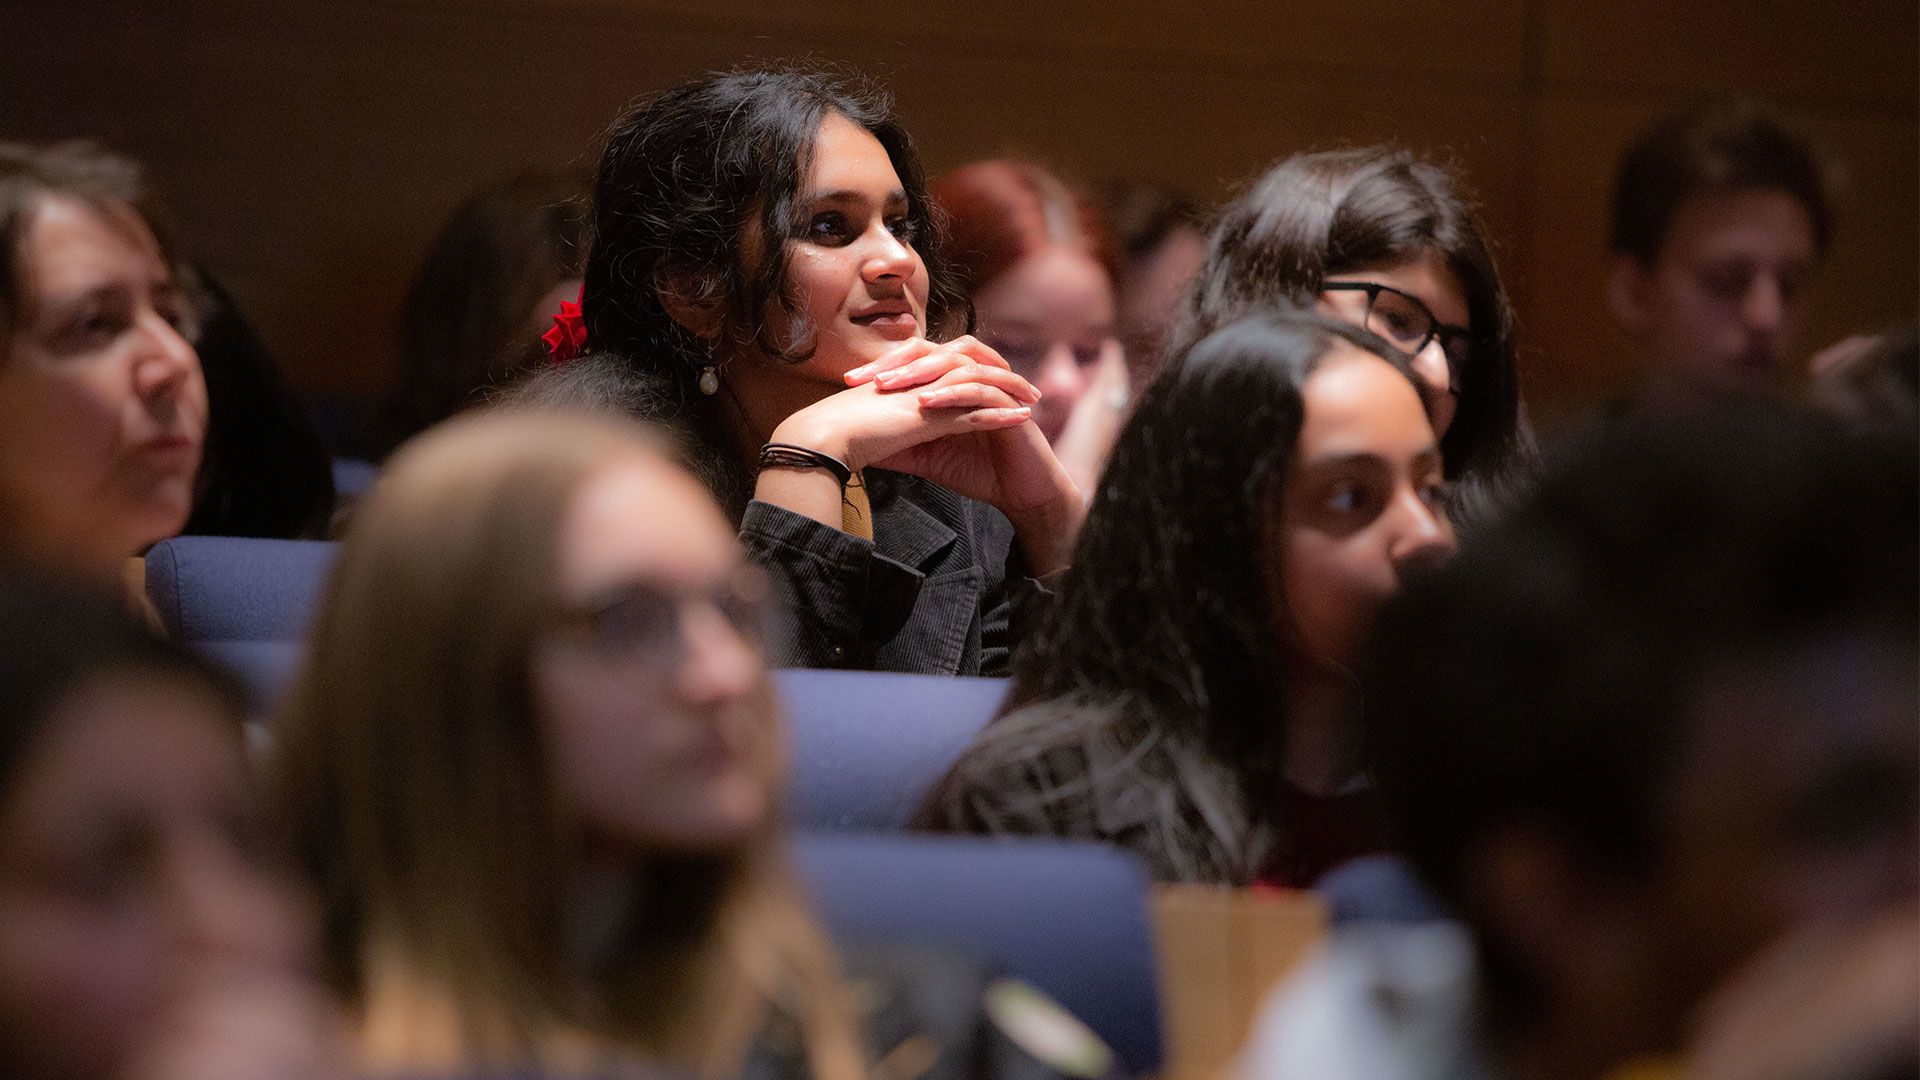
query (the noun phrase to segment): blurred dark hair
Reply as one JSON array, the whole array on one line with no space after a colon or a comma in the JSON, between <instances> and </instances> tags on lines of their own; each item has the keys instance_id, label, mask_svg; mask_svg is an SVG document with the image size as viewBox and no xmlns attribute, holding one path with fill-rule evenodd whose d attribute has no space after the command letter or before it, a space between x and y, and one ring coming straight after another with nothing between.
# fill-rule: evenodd
<instances>
[{"instance_id":1,"label":"blurred dark hair","mask_svg":"<svg viewBox=\"0 0 1920 1080\"><path fill-rule=\"evenodd\" d=\"M929 332L944 332L971 323L969 309L942 257L941 226L927 196L925 176L909 135L892 116L887 98L870 86L812 71L776 68L737 71L680 86L631 109L614 122L593 188L593 240L585 268L584 313L590 349L619 355L637 371L659 383L670 412L654 417L686 428L719 458L732 459L714 399L697 392L700 369L717 361L708 345L669 315L659 295L663 285L718 304L726 341L796 363L812 355L811 330L800 324L793 340L776 340L767 315L779 308L801 320L786 287L789 240L801 225L794 212L822 120L838 114L872 134L885 150L907 194L908 237L926 265L931 287L927 313ZM744 499L738 476L715 492L736 516ZM757 262L749 262L742 238L750 230L770 240Z\"/></svg>"},{"instance_id":2,"label":"blurred dark hair","mask_svg":"<svg viewBox=\"0 0 1920 1080\"><path fill-rule=\"evenodd\" d=\"M1089 730L1070 730L1053 715L1038 729L1011 715L986 727L976 746L983 760L1023 760L1019 749L1105 737L1140 751L1129 758L1159 806L1171 799L1199 829L1190 880L1246 881L1261 857L1265 825L1248 810L1242 791L1274 789L1281 783L1286 726L1285 694L1264 542L1294 456L1304 416L1303 387L1329 349L1340 340L1374 353L1396 368L1425 400L1426 391L1401 354L1365 329L1310 314L1273 312L1246 317L1214 332L1174 359L1146 391L1117 441L1056 598L1018 652L1003 716L1035 702L1063 701L1100 707L1075 710ZM1084 798L1084 791L1061 791L1060 798Z\"/></svg>"},{"instance_id":3,"label":"blurred dark hair","mask_svg":"<svg viewBox=\"0 0 1920 1080\"><path fill-rule=\"evenodd\" d=\"M587 353L557 367L549 365L497 396L492 404L496 408L604 414L628 417L652 417L671 414L672 406L665 383L636 374L623 358L609 353ZM686 430L661 426L658 432L666 437L663 449L672 460L714 491L730 485L732 465L707 449L693 444Z\"/></svg>"},{"instance_id":4,"label":"blurred dark hair","mask_svg":"<svg viewBox=\"0 0 1920 1080\"><path fill-rule=\"evenodd\" d=\"M1615 179L1609 240L1612 252L1630 255L1646 266L1657 261L1672 221L1683 205L1696 199L1753 190L1778 190L1801 203L1813 225L1816 251L1825 252L1833 230L1832 192L1827 170L1813 144L1760 101L1737 98L1705 100L1667 116L1644 131L1626 150Z\"/></svg>"},{"instance_id":5,"label":"blurred dark hair","mask_svg":"<svg viewBox=\"0 0 1920 1080\"><path fill-rule=\"evenodd\" d=\"M1456 499L1455 508L1473 519L1484 515L1482 505L1504 500L1530 470L1533 450L1522 421L1512 314L1483 227L1452 171L1404 151L1372 148L1297 154L1283 161L1223 209L1183 315L1170 334L1169 352L1176 352L1253 307L1283 303L1311 307L1327 276L1437 252L1465 289L1472 332L1471 356L1460 375L1458 409L1441 445L1448 479L1473 481Z\"/></svg>"},{"instance_id":6,"label":"blurred dark hair","mask_svg":"<svg viewBox=\"0 0 1920 1080\"><path fill-rule=\"evenodd\" d=\"M0 333L11 333L27 300L28 279L21 262L24 242L46 198L71 198L90 208L113 228L125 227L124 212L131 210L152 234L162 257L183 289L188 286L178 261L170 221L146 182L141 166L134 160L107 152L92 142L75 140L44 146L0 142Z\"/></svg>"},{"instance_id":7,"label":"blurred dark hair","mask_svg":"<svg viewBox=\"0 0 1920 1080\"><path fill-rule=\"evenodd\" d=\"M182 534L291 539L323 539L330 523L335 495L329 453L318 430L298 396L291 390L264 344L223 287L203 270L194 269L193 278L200 328L197 350L206 382L209 408L204 454L196 483L195 502Z\"/></svg>"},{"instance_id":8,"label":"blurred dark hair","mask_svg":"<svg viewBox=\"0 0 1920 1080\"><path fill-rule=\"evenodd\" d=\"M547 353L537 331L527 331L538 301L563 281L581 276L586 253L587 219L584 178L569 174L537 172L473 193L450 215L431 246L409 292L400 329L399 363L393 388L376 410L363 452L380 461L405 439L479 402L485 391L508 384L543 363Z\"/></svg>"},{"instance_id":9,"label":"blurred dark hair","mask_svg":"<svg viewBox=\"0 0 1920 1080\"><path fill-rule=\"evenodd\" d=\"M1102 188L1102 201L1107 221L1123 260L1131 261L1151 253L1177 230L1188 229L1203 235L1210 229L1209 210L1189 193L1165 184L1147 181L1114 181Z\"/></svg>"},{"instance_id":10,"label":"blurred dark hair","mask_svg":"<svg viewBox=\"0 0 1920 1080\"><path fill-rule=\"evenodd\" d=\"M933 183L930 196L947 217L947 258L969 295L974 295L1024 259L1054 246L1066 246L1082 252L1098 263L1112 280L1120 270L1110 234L1091 204L1056 176L1036 163L1016 160L987 160L964 165Z\"/></svg>"},{"instance_id":11,"label":"blurred dark hair","mask_svg":"<svg viewBox=\"0 0 1920 1080\"><path fill-rule=\"evenodd\" d=\"M1401 845L1422 876L1470 921L1475 921L1471 868L1477 847L1502 826L1522 824L1551 830L1598 869L1632 878L1656 864L1663 840L1661 813L1687 732L1687 703L1709 670L1832 631L1887 631L1911 644L1920 622L1920 458L1911 439L1851 433L1839 422L1802 409L1755 400L1684 418L1645 416L1619 421L1569 451L1507 520L1476 537L1446 570L1410 586L1380 617L1364 674L1370 754ZM1490 982L1514 979L1495 940L1488 947Z\"/></svg>"},{"instance_id":12,"label":"blurred dark hair","mask_svg":"<svg viewBox=\"0 0 1920 1080\"><path fill-rule=\"evenodd\" d=\"M202 688L232 716L237 734L248 701L238 682L183 646L157 637L126 610L122 601L80 584L15 565L0 568L0 803L5 799L44 726L49 714L64 698L95 679L118 674L142 674L168 677Z\"/></svg>"}]
</instances>

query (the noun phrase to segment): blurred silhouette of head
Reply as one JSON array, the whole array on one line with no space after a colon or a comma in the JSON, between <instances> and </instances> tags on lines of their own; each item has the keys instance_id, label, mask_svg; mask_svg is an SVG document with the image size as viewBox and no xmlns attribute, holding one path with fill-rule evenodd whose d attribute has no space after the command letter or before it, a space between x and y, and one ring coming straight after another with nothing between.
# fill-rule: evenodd
<instances>
[{"instance_id":1,"label":"blurred silhouette of head","mask_svg":"<svg viewBox=\"0 0 1920 1080\"><path fill-rule=\"evenodd\" d=\"M1755 401L1685 419L1651 415L1614 426L1566 454L1510 518L1478 536L1448 569L1409 590L1381 616L1365 680L1374 762L1406 853L1476 932L1498 1035L1561 1056L1555 1066L1598 1075L1629 1056L1675 1051L1690 1010L1708 990L1774 936L1806 923L1847 922L1915 898L1920 824L1920 721L1915 712L1920 496L1912 438L1853 433L1811 412Z\"/></svg>"},{"instance_id":2,"label":"blurred silhouette of head","mask_svg":"<svg viewBox=\"0 0 1920 1080\"><path fill-rule=\"evenodd\" d=\"M531 173L472 194L448 217L429 250L408 294L401 324L399 360L393 388L373 418L366 454L377 461L410 436L480 402L490 390L501 388L544 363L547 349L541 340L561 302L578 298L587 245L586 180L564 173Z\"/></svg>"}]
</instances>

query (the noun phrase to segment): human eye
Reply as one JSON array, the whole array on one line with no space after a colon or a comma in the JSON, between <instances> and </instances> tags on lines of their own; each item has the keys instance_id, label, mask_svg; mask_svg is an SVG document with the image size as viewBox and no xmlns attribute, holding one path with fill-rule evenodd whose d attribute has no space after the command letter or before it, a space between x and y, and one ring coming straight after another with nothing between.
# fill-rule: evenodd
<instances>
[{"instance_id":1,"label":"human eye","mask_svg":"<svg viewBox=\"0 0 1920 1080\"><path fill-rule=\"evenodd\" d=\"M821 211L812 216L806 228L805 238L811 242L825 246L843 246L851 241L854 235L852 227L846 215L839 211Z\"/></svg>"},{"instance_id":2,"label":"human eye","mask_svg":"<svg viewBox=\"0 0 1920 1080\"><path fill-rule=\"evenodd\" d=\"M97 313L76 321L60 332L52 343L51 353L58 357L77 359L104 355L118 339L131 329L131 322L112 313Z\"/></svg>"},{"instance_id":3,"label":"human eye","mask_svg":"<svg viewBox=\"0 0 1920 1080\"><path fill-rule=\"evenodd\" d=\"M71 326L69 336L75 345L96 346L104 344L125 331L130 325L130 312L121 305L109 303L91 303L79 313Z\"/></svg>"},{"instance_id":4,"label":"human eye","mask_svg":"<svg viewBox=\"0 0 1920 1080\"><path fill-rule=\"evenodd\" d=\"M1395 309L1383 309L1377 314L1387 328L1390 335L1402 341L1412 341L1422 336L1425 328L1415 314L1409 310Z\"/></svg>"},{"instance_id":5,"label":"human eye","mask_svg":"<svg viewBox=\"0 0 1920 1080\"><path fill-rule=\"evenodd\" d=\"M1711 266L1700 272L1699 279L1702 286L1710 295L1725 301L1734 301L1745 295L1751 282L1752 275L1745 266Z\"/></svg>"},{"instance_id":6,"label":"human eye","mask_svg":"<svg viewBox=\"0 0 1920 1080\"><path fill-rule=\"evenodd\" d=\"M670 597L654 588L635 586L606 597L591 607L588 619L589 630L596 645L610 652L646 651L656 649L670 642L678 632L678 604Z\"/></svg>"},{"instance_id":7,"label":"human eye","mask_svg":"<svg viewBox=\"0 0 1920 1080\"><path fill-rule=\"evenodd\" d=\"M1786 303L1793 303L1798 299L1802 291L1804 282L1802 274L1795 272L1789 272L1781 275L1778 281L1778 289L1781 300Z\"/></svg>"},{"instance_id":8,"label":"human eye","mask_svg":"<svg viewBox=\"0 0 1920 1080\"><path fill-rule=\"evenodd\" d=\"M919 236L919 228L912 218L904 214L889 215L885 220L886 229L897 239L903 243L910 245L916 242Z\"/></svg>"},{"instance_id":9,"label":"human eye","mask_svg":"<svg viewBox=\"0 0 1920 1080\"><path fill-rule=\"evenodd\" d=\"M985 335L982 340L1003 358L1015 373L1031 378L1039 371L1046 358L1047 346L1041 342L1024 339L1009 339L995 335Z\"/></svg>"},{"instance_id":10,"label":"human eye","mask_svg":"<svg viewBox=\"0 0 1920 1080\"><path fill-rule=\"evenodd\" d=\"M1348 479L1334 482L1327 490L1324 501L1325 508L1336 515L1344 516L1364 515L1378 500L1372 485L1356 480Z\"/></svg>"},{"instance_id":11,"label":"human eye","mask_svg":"<svg viewBox=\"0 0 1920 1080\"><path fill-rule=\"evenodd\" d=\"M143 886L150 859L150 845L131 828L115 828L108 834L92 838L54 862L51 879L61 891L84 902L102 907L118 906L136 896Z\"/></svg>"},{"instance_id":12,"label":"human eye","mask_svg":"<svg viewBox=\"0 0 1920 1080\"><path fill-rule=\"evenodd\" d=\"M1404 350L1411 351L1423 345L1431 325L1430 317L1396 294L1383 291L1371 310L1367 327Z\"/></svg>"}]
</instances>

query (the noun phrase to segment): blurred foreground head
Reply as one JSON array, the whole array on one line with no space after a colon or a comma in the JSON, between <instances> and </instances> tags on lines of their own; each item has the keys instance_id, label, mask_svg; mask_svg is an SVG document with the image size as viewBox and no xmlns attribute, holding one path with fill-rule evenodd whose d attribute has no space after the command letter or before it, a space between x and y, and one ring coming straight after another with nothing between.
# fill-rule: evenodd
<instances>
[{"instance_id":1,"label":"blurred foreground head","mask_svg":"<svg viewBox=\"0 0 1920 1080\"><path fill-rule=\"evenodd\" d=\"M786 888L777 827L782 753L762 650L767 585L742 554L718 506L639 423L603 415L513 409L459 417L402 446L355 516L315 624L310 654L281 721L278 776L301 854L323 890L329 974L358 1027L363 1066L421 1075L484 1069L556 1071L633 1055L707 1075L733 1075L770 1000L794 1007L816 1076L845 1078L856 1059L823 939Z\"/></svg>"},{"instance_id":2,"label":"blurred foreground head","mask_svg":"<svg viewBox=\"0 0 1920 1080\"><path fill-rule=\"evenodd\" d=\"M24 1079L233 1075L323 1075L292 1067L316 1064L324 1027L308 975L312 929L251 782L244 753L239 692L229 680L178 645L155 639L111 598L78 593L61 584L9 571L0 581L0 1075Z\"/></svg>"},{"instance_id":3,"label":"blurred foreground head","mask_svg":"<svg viewBox=\"0 0 1920 1080\"><path fill-rule=\"evenodd\" d=\"M1674 1050L1699 999L1770 940L1800 927L1847 925L1915 898L1920 736L1916 710L1917 460L1910 436L1884 442L1788 407L1753 403L1676 423L1646 419L1611 429L1557 462L1534 497L1434 579L1416 584L1382 616L1371 660L1367 708L1379 775L1407 854L1476 932L1497 1047L1531 1059L1541 1075L1596 1075L1632 1056Z\"/></svg>"}]
</instances>

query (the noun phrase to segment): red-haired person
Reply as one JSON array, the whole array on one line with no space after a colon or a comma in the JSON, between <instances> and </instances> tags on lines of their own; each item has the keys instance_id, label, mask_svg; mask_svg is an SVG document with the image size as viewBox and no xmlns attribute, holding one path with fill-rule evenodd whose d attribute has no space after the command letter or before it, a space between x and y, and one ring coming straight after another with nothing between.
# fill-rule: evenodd
<instances>
[{"instance_id":1,"label":"red-haired person","mask_svg":"<svg viewBox=\"0 0 1920 1080\"><path fill-rule=\"evenodd\" d=\"M1023 161L991 160L965 165L933 184L929 194L949 217L949 257L974 305L977 334L1044 395L1033 407L1034 419L1081 490L1091 489L1117 434L1128 397L1128 376L1116 329L1116 258L1108 231L1087 202L1045 168Z\"/></svg>"}]
</instances>

